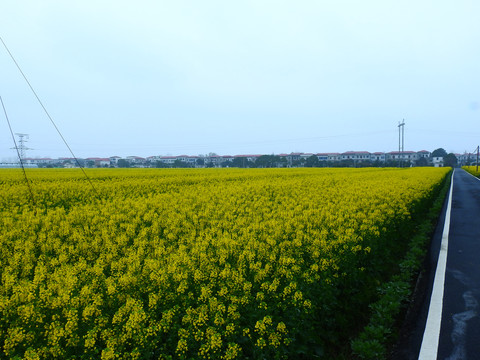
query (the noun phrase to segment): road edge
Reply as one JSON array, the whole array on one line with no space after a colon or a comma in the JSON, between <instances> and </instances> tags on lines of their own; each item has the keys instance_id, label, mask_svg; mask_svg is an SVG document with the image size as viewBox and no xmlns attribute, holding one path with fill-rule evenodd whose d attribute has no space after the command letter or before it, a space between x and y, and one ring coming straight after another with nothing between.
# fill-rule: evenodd
<instances>
[{"instance_id":1,"label":"road edge","mask_svg":"<svg viewBox=\"0 0 480 360\"><path fill-rule=\"evenodd\" d=\"M452 200L454 181L455 168L452 173L449 194L440 249L438 258L433 287L428 313L426 326L423 337L418 360L426 360L435 359L437 355L441 322L442 314L444 288L446 267L448 251L448 242L450 223Z\"/></svg>"}]
</instances>

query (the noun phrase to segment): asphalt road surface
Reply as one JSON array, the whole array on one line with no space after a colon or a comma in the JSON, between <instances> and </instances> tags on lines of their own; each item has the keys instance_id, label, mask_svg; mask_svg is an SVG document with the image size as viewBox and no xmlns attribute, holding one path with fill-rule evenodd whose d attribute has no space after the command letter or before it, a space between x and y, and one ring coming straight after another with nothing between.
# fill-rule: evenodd
<instances>
[{"instance_id":1,"label":"asphalt road surface","mask_svg":"<svg viewBox=\"0 0 480 360\"><path fill-rule=\"evenodd\" d=\"M419 359L423 360L438 359L447 360L480 359L480 195L480 181L463 170L455 169L452 188L443 210L432 241L426 275L419 282L417 297L417 308L411 311L409 323L404 329L403 337L400 341L393 356L395 360L403 359L408 360ZM435 315L435 303L439 308ZM444 262L442 266L442 251Z\"/></svg>"},{"instance_id":2,"label":"asphalt road surface","mask_svg":"<svg viewBox=\"0 0 480 360\"><path fill-rule=\"evenodd\" d=\"M480 181L463 170L456 169L454 178L447 261L441 326L437 359L480 359L480 319L479 315L480 289Z\"/></svg>"}]
</instances>

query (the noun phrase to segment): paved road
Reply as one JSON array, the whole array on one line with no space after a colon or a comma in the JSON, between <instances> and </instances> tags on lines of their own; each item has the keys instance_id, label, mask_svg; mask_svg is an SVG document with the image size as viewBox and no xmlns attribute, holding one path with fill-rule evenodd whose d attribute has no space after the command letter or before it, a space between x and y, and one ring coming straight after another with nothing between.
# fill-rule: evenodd
<instances>
[{"instance_id":1,"label":"paved road","mask_svg":"<svg viewBox=\"0 0 480 360\"><path fill-rule=\"evenodd\" d=\"M480 319L479 315L480 289L480 181L462 170L456 169L454 178L447 262L445 281L441 327L437 359L480 359Z\"/></svg>"},{"instance_id":2,"label":"paved road","mask_svg":"<svg viewBox=\"0 0 480 360\"><path fill-rule=\"evenodd\" d=\"M438 338L438 350L433 352L421 351L424 355L422 360L439 359L445 360L480 359L480 206L480 181L461 169L456 169L454 173L450 213L447 212L447 200L442 212L432 241L426 275L421 280L419 284L416 302L418 306L411 311L410 317L401 340L393 357L394 360L416 360L419 356L430 308L430 302L436 270L442 242L442 235L448 234L448 249L446 253L446 267L443 294L442 312L438 314L439 327L434 335ZM445 219L450 220L450 226L444 229ZM433 349L437 349L436 343Z\"/></svg>"}]
</instances>

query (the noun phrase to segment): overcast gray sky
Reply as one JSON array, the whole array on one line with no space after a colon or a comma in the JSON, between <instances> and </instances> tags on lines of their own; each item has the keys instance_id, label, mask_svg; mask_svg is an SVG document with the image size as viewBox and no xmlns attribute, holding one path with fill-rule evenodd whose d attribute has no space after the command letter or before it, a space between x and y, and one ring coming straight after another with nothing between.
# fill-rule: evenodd
<instances>
[{"instance_id":1,"label":"overcast gray sky","mask_svg":"<svg viewBox=\"0 0 480 360\"><path fill-rule=\"evenodd\" d=\"M0 34L74 152L78 157L217 153L225 154L301 152L390 151L398 149L398 122L405 118L405 150L432 150L439 147L456 152L472 151L480 142L480 0L432 1L413 0L393 1L323 0L311 1L252 0L232 1L85 0L81 1L39 0L2 0L0 7ZM68 151L2 45L0 49L0 89L14 132L30 134L28 157L69 156ZM0 160L16 156L3 111L0 115Z\"/></svg>"}]
</instances>

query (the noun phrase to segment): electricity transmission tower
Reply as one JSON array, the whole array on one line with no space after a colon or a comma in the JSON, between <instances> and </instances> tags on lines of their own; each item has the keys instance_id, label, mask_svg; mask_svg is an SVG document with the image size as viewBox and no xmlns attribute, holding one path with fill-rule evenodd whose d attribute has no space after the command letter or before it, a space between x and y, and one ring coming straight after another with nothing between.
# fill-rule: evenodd
<instances>
[{"instance_id":1,"label":"electricity transmission tower","mask_svg":"<svg viewBox=\"0 0 480 360\"><path fill-rule=\"evenodd\" d=\"M26 157L26 151L29 150L34 150L32 149L27 147L26 144L29 138L29 134L18 133L14 134L18 136L18 143L15 148L14 146L12 149L16 149L18 153L20 158L21 163Z\"/></svg>"}]
</instances>

